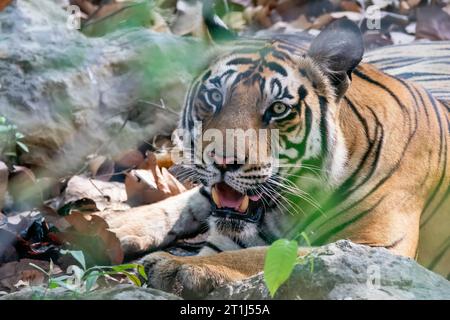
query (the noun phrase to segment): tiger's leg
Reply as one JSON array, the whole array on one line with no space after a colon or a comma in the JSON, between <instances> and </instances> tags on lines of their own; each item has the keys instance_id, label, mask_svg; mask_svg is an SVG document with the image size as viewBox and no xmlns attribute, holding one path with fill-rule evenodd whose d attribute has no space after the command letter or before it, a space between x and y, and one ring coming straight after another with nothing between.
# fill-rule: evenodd
<instances>
[{"instance_id":1,"label":"tiger's leg","mask_svg":"<svg viewBox=\"0 0 450 320\"><path fill-rule=\"evenodd\" d=\"M177 294L185 298L201 298L205 296L214 289L227 283L245 279L263 271L265 257L268 246L261 247L253 247L246 249L227 251L207 256L200 256L178 257L165 252L157 252L144 257L142 261L148 276L148 282L151 287ZM301 248L298 252L299 255L306 255L312 248Z\"/></svg>"},{"instance_id":2,"label":"tiger's leg","mask_svg":"<svg viewBox=\"0 0 450 320\"><path fill-rule=\"evenodd\" d=\"M128 212L121 213L113 212L103 212L98 214L108 223L110 229L118 238L121 244L123 251L129 256L135 256L139 254L164 247L178 239L184 238L199 231L204 224L210 212L210 203L208 199L199 192L199 187L188 191L153 204L134 208L132 213Z\"/></svg>"}]
</instances>

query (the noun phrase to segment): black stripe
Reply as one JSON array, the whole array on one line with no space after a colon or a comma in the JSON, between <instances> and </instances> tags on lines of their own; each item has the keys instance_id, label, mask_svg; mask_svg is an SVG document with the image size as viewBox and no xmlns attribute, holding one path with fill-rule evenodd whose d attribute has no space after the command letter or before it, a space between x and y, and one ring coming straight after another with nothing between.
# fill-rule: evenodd
<instances>
[{"instance_id":1,"label":"black stripe","mask_svg":"<svg viewBox=\"0 0 450 320\"><path fill-rule=\"evenodd\" d=\"M284 76L287 76L287 73L285 69L279 64L275 62L267 62L269 63L265 63L265 67L266 66L271 70L276 72Z\"/></svg>"},{"instance_id":2,"label":"black stripe","mask_svg":"<svg viewBox=\"0 0 450 320\"><path fill-rule=\"evenodd\" d=\"M359 69L355 69L352 74L354 74L360 78L380 88L387 92L397 103L403 111L407 113L409 117L408 111L406 107L400 100L397 95L383 84L371 78L365 74L360 71Z\"/></svg>"},{"instance_id":3,"label":"black stripe","mask_svg":"<svg viewBox=\"0 0 450 320\"><path fill-rule=\"evenodd\" d=\"M253 70L251 69L237 75L232 84L231 85L232 90L236 89L234 88L242 79L250 76L253 72ZM232 96L232 94L229 95Z\"/></svg>"},{"instance_id":4,"label":"black stripe","mask_svg":"<svg viewBox=\"0 0 450 320\"><path fill-rule=\"evenodd\" d=\"M424 213L429 207L433 201L436 196L438 192L441 188L446 176L447 166L447 145L442 123L436 102L429 92L427 92L428 97L432 105L436 115L438 121L440 132L440 141L438 163L438 167L440 164L442 158L443 158L443 165L442 174L439 181L437 186L433 191L430 197L428 198L423 210ZM422 227L428 223L437 211L438 210L434 210L420 225ZM442 157L442 153L444 151L444 156ZM439 208L439 203L438 206Z\"/></svg>"},{"instance_id":5,"label":"black stripe","mask_svg":"<svg viewBox=\"0 0 450 320\"><path fill-rule=\"evenodd\" d=\"M256 61L249 58L235 58L227 63L227 65L237 65L252 64L252 65L256 64Z\"/></svg>"},{"instance_id":6,"label":"black stripe","mask_svg":"<svg viewBox=\"0 0 450 320\"><path fill-rule=\"evenodd\" d=\"M306 146L309 135L311 131L312 123L312 112L309 106L308 106L305 101L305 136L303 140L298 146L299 158L302 158L306 152Z\"/></svg>"},{"instance_id":7,"label":"black stripe","mask_svg":"<svg viewBox=\"0 0 450 320\"><path fill-rule=\"evenodd\" d=\"M276 237L265 229L266 228L261 227L258 232L258 236L268 245L272 244L273 242L277 240L277 237Z\"/></svg>"},{"instance_id":8,"label":"black stripe","mask_svg":"<svg viewBox=\"0 0 450 320\"><path fill-rule=\"evenodd\" d=\"M204 75L202 78L203 83L204 82L210 77L212 72L210 71L212 70L208 70Z\"/></svg>"},{"instance_id":9,"label":"black stripe","mask_svg":"<svg viewBox=\"0 0 450 320\"><path fill-rule=\"evenodd\" d=\"M337 216L353 208L360 203L370 196L393 175L395 171L399 168L404 157L406 151L412 139L412 135L410 134L398 160L391 168L382 179L380 179L372 189L366 194L361 198L355 201L350 205L337 213L335 216ZM358 70L354 71L355 75L362 79L367 81L372 84L381 88L390 94L393 99L395 100L402 110L402 111L408 115L408 119L410 120L409 116L408 111L403 103L399 99L392 91L382 84L372 79ZM311 214L303 221L299 225L294 228L297 230L302 230L312 223L322 215L320 211L316 211ZM322 208L324 212L335 207L336 200L342 201L342 196L343 195L339 194L340 189L334 193ZM409 132L411 133L411 129Z\"/></svg>"},{"instance_id":10,"label":"black stripe","mask_svg":"<svg viewBox=\"0 0 450 320\"><path fill-rule=\"evenodd\" d=\"M279 44L278 47L280 49L285 50L291 53L293 53L299 50L299 48L295 46L286 44L287 43L282 43L284 44Z\"/></svg>"},{"instance_id":11,"label":"black stripe","mask_svg":"<svg viewBox=\"0 0 450 320\"><path fill-rule=\"evenodd\" d=\"M272 56L283 61L286 60L291 60L290 56L285 53L281 51L275 50L276 49L272 50Z\"/></svg>"},{"instance_id":12,"label":"black stripe","mask_svg":"<svg viewBox=\"0 0 450 320\"><path fill-rule=\"evenodd\" d=\"M350 189L348 194L344 195L345 200L351 193L356 191L359 187L363 185L370 180L375 172L381 155L381 150L383 146L384 138L384 128L374 111L370 107L366 107L370 110L375 120L376 124L375 130L374 139L371 143L368 151L371 153L376 142L376 147L374 151L374 159L370 166L371 169L361 182L356 185L352 185ZM365 162L370 154L366 153L367 158L363 160ZM358 167L357 172L358 174L362 167ZM356 179L356 174L354 176Z\"/></svg>"},{"instance_id":13,"label":"black stripe","mask_svg":"<svg viewBox=\"0 0 450 320\"><path fill-rule=\"evenodd\" d=\"M308 94L308 92L306 88L305 89L304 85L301 85L298 90L299 100L304 100Z\"/></svg>"},{"instance_id":14,"label":"black stripe","mask_svg":"<svg viewBox=\"0 0 450 320\"><path fill-rule=\"evenodd\" d=\"M442 248L440 251L431 262L427 267L429 270L433 270L438 264L445 255L445 254L450 248L450 235L444 242L443 246L442 244Z\"/></svg>"},{"instance_id":15,"label":"black stripe","mask_svg":"<svg viewBox=\"0 0 450 320\"><path fill-rule=\"evenodd\" d=\"M184 111L183 119L185 119L184 124L185 129L186 127L190 130L193 128L194 124L192 117L193 102L195 98L198 93L198 89L200 84L200 82L195 82L190 91L189 90L188 104Z\"/></svg>"},{"instance_id":16,"label":"black stripe","mask_svg":"<svg viewBox=\"0 0 450 320\"><path fill-rule=\"evenodd\" d=\"M259 87L261 96L264 96L264 90L265 92L264 88L265 90L266 79L261 77L259 80Z\"/></svg>"},{"instance_id":17,"label":"black stripe","mask_svg":"<svg viewBox=\"0 0 450 320\"><path fill-rule=\"evenodd\" d=\"M208 241L205 243L205 247L206 246L214 250L215 251L221 253L219 252L223 252L223 250L222 250L215 245Z\"/></svg>"},{"instance_id":18,"label":"black stripe","mask_svg":"<svg viewBox=\"0 0 450 320\"><path fill-rule=\"evenodd\" d=\"M355 171L351 175L340 187L339 193L345 193L354 183L359 173L362 169L372 151L374 144L376 140L376 131L373 140L370 138L370 134L368 124L366 120L357 109L350 99L344 96L344 100L350 108L351 110L356 116L359 122L362 124L364 132L368 142L368 146L367 149L360 160Z\"/></svg>"},{"instance_id":19,"label":"black stripe","mask_svg":"<svg viewBox=\"0 0 450 320\"><path fill-rule=\"evenodd\" d=\"M415 127L414 128L410 134L410 138L415 135L416 132L418 127L418 116L417 112L419 108L416 97L415 96L412 90L409 85L404 81L401 79L396 79L406 88L413 99L414 103L414 109L413 107L414 115L414 123Z\"/></svg>"},{"instance_id":20,"label":"black stripe","mask_svg":"<svg viewBox=\"0 0 450 320\"><path fill-rule=\"evenodd\" d=\"M283 99L293 99L293 97L290 93L288 89L288 87L285 87L284 91L283 91L282 95L277 96L276 99L282 100Z\"/></svg>"},{"instance_id":21,"label":"black stripe","mask_svg":"<svg viewBox=\"0 0 450 320\"><path fill-rule=\"evenodd\" d=\"M328 136L327 117L328 107L326 98L322 96L319 96L319 102L321 114L320 117L320 124L321 142L322 154L325 156L328 152Z\"/></svg>"},{"instance_id":22,"label":"black stripe","mask_svg":"<svg viewBox=\"0 0 450 320\"><path fill-rule=\"evenodd\" d=\"M313 242L313 245L321 245L327 242L328 239L332 236L336 235L337 233L342 231L350 225L354 223L364 217L371 212L381 203L384 198L383 196L379 201L378 201L371 207L370 208L359 213L347 221L333 228L318 238ZM321 227L326 223L328 223L332 220L327 220L327 221L318 227L317 229Z\"/></svg>"},{"instance_id":23,"label":"black stripe","mask_svg":"<svg viewBox=\"0 0 450 320\"><path fill-rule=\"evenodd\" d=\"M415 87L414 86L414 91L416 92L420 99L421 104L425 113L427 120L428 127L430 124L430 122L428 110L427 106L423 98L423 96L421 92Z\"/></svg>"},{"instance_id":24,"label":"black stripe","mask_svg":"<svg viewBox=\"0 0 450 320\"><path fill-rule=\"evenodd\" d=\"M248 248L249 247L240 240L241 239L235 238L231 238L231 240L241 248L244 249Z\"/></svg>"}]
</instances>

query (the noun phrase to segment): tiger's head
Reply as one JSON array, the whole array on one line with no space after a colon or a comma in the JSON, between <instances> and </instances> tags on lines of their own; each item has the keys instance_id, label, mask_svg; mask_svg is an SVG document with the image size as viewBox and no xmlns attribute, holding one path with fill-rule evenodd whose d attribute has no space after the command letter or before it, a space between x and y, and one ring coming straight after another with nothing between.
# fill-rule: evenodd
<instances>
[{"instance_id":1,"label":"tiger's head","mask_svg":"<svg viewBox=\"0 0 450 320\"><path fill-rule=\"evenodd\" d=\"M278 206L276 194L284 191L282 181L286 172L300 169L303 161L314 158L323 159L324 170L331 184L339 180L345 160L345 149L341 145L341 134L336 121L339 102L350 84L352 71L362 59L363 51L362 38L358 27L348 20L338 20L330 25L313 40L308 48L304 37L297 35L281 36L268 40L243 41L234 45L229 51L215 59L209 66L192 84L187 95L180 125L182 129L191 133L189 144L191 159L197 160L191 166L194 178L203 184L212 201L212 225L219 233L235 237L247 237L257 232L258 224L263 216L269 212L268 208ZM217 134L224 139L217 139Z\"/></svg>"}]
</instances>

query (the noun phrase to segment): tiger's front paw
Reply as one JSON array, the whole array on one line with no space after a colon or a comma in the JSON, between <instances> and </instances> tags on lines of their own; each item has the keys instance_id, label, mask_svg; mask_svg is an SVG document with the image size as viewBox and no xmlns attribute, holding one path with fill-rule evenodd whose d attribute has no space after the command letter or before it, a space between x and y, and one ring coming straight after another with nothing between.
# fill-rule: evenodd
<instances>
[{"instance_id":1,"label":"tiger's front paw","mask_svg":"<svg viewBox=\"0 0 450 320\"><path fill-rule=\"evenodd\" d=\"M217 271L201 262L201 258L193 257L182 257L174 256L165 252L156 252L144 257L143 262L148 279L148 283L151 287L176 294L185 298L194 299L203 298L214 289L230 281Z\"/></svg>"}]
</instances>

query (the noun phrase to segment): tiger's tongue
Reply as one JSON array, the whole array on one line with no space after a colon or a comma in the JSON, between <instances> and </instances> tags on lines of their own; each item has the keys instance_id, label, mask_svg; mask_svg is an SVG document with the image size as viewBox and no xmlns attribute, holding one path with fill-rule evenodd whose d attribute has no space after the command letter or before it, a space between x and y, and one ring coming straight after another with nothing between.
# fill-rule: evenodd
<instances>
[{"instance_id":1,"label":"tiger's tongue","mask_svg":"<svg viewBox=\"0 0 450 320\"><path fill-rule=\"evenodd\" d=\"M224 207L232 208L237 209L241 204L244 199L244 195L241 193L235 190L229 186L225 183L222 182L215 185L220 202L220 204Z\"/></svg>"},{"instance_id":2,"label":"tiger's tongue","mask_svg":"<svg viewBox=\"0 0 450 320\"><path fill-rule=\"evenodd\" d=\"M211 191L211 195L214 202L218 208L231 208L243 214L245 214L249 206L249 200L258 201L261 197L255 195L251 196L245 195L237 191L223 182L213 185Z\"/></svg>"}]
</instances>

